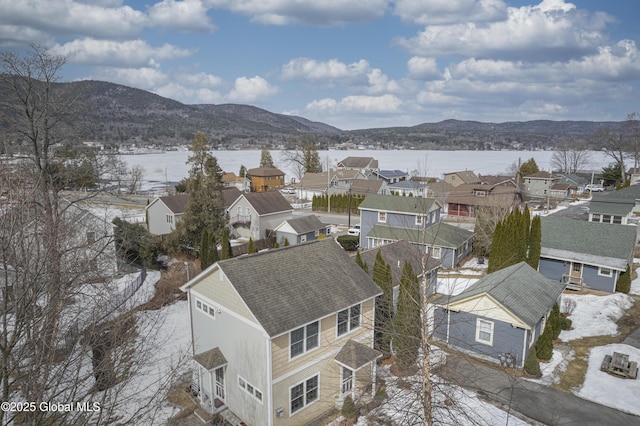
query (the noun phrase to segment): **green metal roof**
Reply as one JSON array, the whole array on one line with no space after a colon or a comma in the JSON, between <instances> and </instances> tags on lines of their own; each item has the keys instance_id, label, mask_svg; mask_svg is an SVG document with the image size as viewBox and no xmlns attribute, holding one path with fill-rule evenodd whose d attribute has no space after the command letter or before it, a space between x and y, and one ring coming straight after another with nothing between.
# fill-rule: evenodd
<instances>
[{"instance_id":1,"label":"green metal roof","mask_svg":"<svg viewBox=\"0 0 640 426\"><path fill-rule=\"evenodd\" d=\"M440 206L435 199L431 198L411 197L391 195L386 195L372 194L367 196L358 208L362 210L369 210L406 213L415 214L425 214Z\"/></svg>"},{"instance_id":2,"label":"green metal roof","mask_svg":"<svg viewBox=\"0 0 640 426\"><path fill-rule=\"evenodd\" d=\"M465 242L473 237L473 232L442 222L437 225L428 228L424 230L399 227L394 227L383 225L375 225L366 237L379 238L389 240L405 240L413 243L422 244L439 247L451 248L455 249L459 247Z\"/></svg>"},{"instance_id":3,"label":"green metal roof","mask_svg":"<svg viewBox=\"0 0 640 426\"><path fill-rule=\"evenodd\" d=\"M550 249L559 252L568 252L581 254L593 257L594 264L598 264L597 258L611 258L623 260L627 262L631 259L635 245L637 228L632 225L609 224L568 219L547 217L541 219L542 231L542 244L543 252Z\"/></svg>"},{"instance_id":4,"label":"green metal roof","mask_svg":"<svg viewBox=\"0 0 640 426\"><path fill-rule=\"evenodd\" d=\"M454 296L444 295L435 300L434 304L444 306L485 294L489 295L526 324L532 327L545 315L550 311L565 287L564 285L546 278L524 262L519 263L485 276L459 294ZM476 313L483 316L482 312Z\"/></svg>"}]
</instances>

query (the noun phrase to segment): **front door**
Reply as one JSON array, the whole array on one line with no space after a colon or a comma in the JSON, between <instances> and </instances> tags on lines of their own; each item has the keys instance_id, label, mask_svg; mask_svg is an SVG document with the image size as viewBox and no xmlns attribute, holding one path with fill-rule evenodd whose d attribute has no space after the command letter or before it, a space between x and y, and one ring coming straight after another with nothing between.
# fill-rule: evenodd
<instances>
[{"instance_id":1,"label":"front door","mask_svg":"<svg viewBox=\"0 0 640 426\"><path fill-rule=\"evenodd\" d=\"M224 367L220 367L215 370L215 397L219 399L224 402L225 400L224 374Z\"/></svg>"},{"instance_id":2,"label":"front door","mask_svg":"<svg viewBox=\"0 0 640 426\"><path fill-rule=\"evenodd\" d=\"M571 273L571 277L572 281L575 281L580 282L581 276L582 276L582 272L583 264L574 262L572 265Z\"/></svg>"}]
</instances>

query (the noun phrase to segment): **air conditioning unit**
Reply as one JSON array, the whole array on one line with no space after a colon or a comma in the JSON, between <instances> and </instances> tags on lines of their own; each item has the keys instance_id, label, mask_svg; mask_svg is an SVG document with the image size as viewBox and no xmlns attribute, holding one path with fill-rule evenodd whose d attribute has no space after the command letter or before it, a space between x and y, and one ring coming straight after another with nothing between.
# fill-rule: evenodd
<instances>
[{"instance_id":1,"label":"air conditioning unit","mask_svg":"<svg viewBox=\"0 0 640 426\"><path fill-rule=\"evenodd\" d=\"M279 417L283 417L284 413L284 409L281 407L276 409L276 416Z\"/></svg>"}]
</instances>

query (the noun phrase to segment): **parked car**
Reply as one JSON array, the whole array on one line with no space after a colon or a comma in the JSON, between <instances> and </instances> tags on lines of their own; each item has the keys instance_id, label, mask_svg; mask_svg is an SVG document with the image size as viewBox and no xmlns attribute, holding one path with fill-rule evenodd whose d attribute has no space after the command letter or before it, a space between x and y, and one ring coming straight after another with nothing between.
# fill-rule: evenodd
<instances>
[{"instance_id":1,"label":"parked car","mask_svg":"<svg viewBox=\"0 0 640 426\"><path fill-rule=\"evenodd\" d=\"M352 235L359 236L360 234L360 224L356 224L349 228L347 232L348 235Z\"/></svg>"},{"instance_id":2,"label":"parked car","mask_svg":"<svg viewBox=\"0 0 640 426\"><path fill-rule=\"evenodd\" d=\"M605 190L604 186L597 184L588 184L585 186L585 190L593 192L601 192L605 191Z\"/></svg>"}]
</instances>

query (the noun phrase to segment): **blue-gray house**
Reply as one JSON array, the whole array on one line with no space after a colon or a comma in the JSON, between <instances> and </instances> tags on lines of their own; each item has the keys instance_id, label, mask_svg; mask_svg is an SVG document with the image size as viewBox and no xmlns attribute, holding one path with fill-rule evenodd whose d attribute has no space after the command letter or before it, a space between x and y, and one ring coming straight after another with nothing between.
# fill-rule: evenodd
<instances>
[{"instance_id":1,"label":"blue-gray house","mask_svg":"<svg viewBox=\"0 0 640 426\"><path fill-rule=\"evenodd\" d=\"M569 288L574 289L588 288L610 292L614 292L618 278L633 262L634 249L637 229L636 225L621 225L584 221L562 218L552 218L548 217L541 220L542 234L540 263L538 269L544 276L552 280L565 282Z\"/></svg>"},{"instance_id":2,"label":"blue-gray house","mask_svg":"<svg viewBox=\"0 0 640 426\"><path fill-rule=\"evenodd\" d=\"M442 210L442 205L436 200L432 198L409 197L393 195L381 195L373 194L366 197L364 201L359 205L361 229L360 240L360 247L364 250L400 240L405 240L417 246L424 252L428 251L429 256L439 260L443 268L452 268L458 266L465 257L470 254L472 246L473 232L455 226L440 222Z\"/></svg>"},{"instance_id":3,"label":"blue-gray house","mask_svg":"<svg viewBox=\"0 0 640 426\"><path fill-rule=\"evenodd\" d=\"M330 225L325 225L314 215L307 215L289 219L284 221L274 229L276 236L276 241L283 246L285 238L290 245L294 245L317 240L321 235L325 237L330 235Z\"/></svg>"},{"instance_id":4,"label":"blue-gray house","mask_svg":"<svg viewBox=\"0 0 640 426\"><path fill-rule=\"evenodd\" d=\"M456 296L443 295L434 301L433 337L457 349L483 358L501 362L506 359L511 359L516 366L523 367L530 350L544 330L545 325L554 304L558 303L565 285L546 278L524 262L519 263L487 275Z\"/></svg>"}]
</instances>

